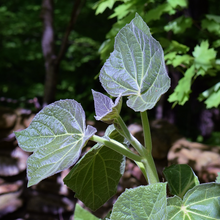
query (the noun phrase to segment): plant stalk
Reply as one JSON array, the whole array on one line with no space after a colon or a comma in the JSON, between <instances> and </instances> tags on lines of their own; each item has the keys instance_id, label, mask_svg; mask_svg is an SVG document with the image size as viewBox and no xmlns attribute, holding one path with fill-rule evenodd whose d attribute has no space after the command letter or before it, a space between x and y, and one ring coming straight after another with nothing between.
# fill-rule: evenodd
<instances>
[{"instance_id":1,"label":"plant stalk","mask_svg":"<svg viewBox=\"0 0 220 220\"><path fill-rule=\"evenodd\" d=\"M106 139L102 137L96 136L98 135L94 135L89 139L95 142L100 143L108 147L125 156L135 161L141 162L142 161L142 157L134 153L122 144L119 142L115 140L111 139Z\"/></svg>"},{"instance_id":2,"label":"plant stalk","mask_svg":"<svg viewBox=\"0 0 220 220\"><path fill-rule=\"evenodd\" d=\"M141 143L131 134L123 120L120 116L120 115L115 119L114 124L114 125L116 129L122 136L126 138L129 142L136 150L140 155L145 155L146 153L145 149Z\"/></svg>"},{"instance_id":3,"label":"plant stalk","mask_svg":"<svg viewBox=\"0 0 220 220\"><path fill-rule=\"evenodd\" d=\"M141 116L142 124L143 127L144 141L145 148L147 153L144 155L140 155L144 157L144 158L142 161L143 165L144 164L148 178L148 183L150 184L159 182L159 179L155 164L152 155L152 143L150 129L148 118L147 111L144 112L140 112Z\"/></svg>"},{"instance_id":4,"label":"plant stalk","mask_svg":"<svg viewBox=\"0 0 220 220\"><path fill-rule=\"evenodd\" d=\"M151 137L149 124L148 119L146 112L142 114L142 119L144 135L144 139L145 147L130 133L122 118L120 116L116 118L114 123L115 127L119 133L127 139L130 143L144 159L141 161L143 165L139 162L137 164L141 170L143 174L147 180L149 184L155 183L159 182L159 180L157 172L154 161L151 154L152 148Z\"/></svg>"},{"instance_id":5,"label":"plant stalk","mask_svg":"<svg viewBox=\"0 0 220 220\"><path fill-rule=\"evenodd\" d=\"M159 182L159 178L157 172L153 158L151 154L150 154L148 155L147 155L145 159L142 160L142 162L145 168L148 182L148 184L152 184L157 183Z\"/></svg>"},{"instance_id":6,"label":"plant stalk","mask_svg":"<svg viewBox=\"0 0 220 220\"><path fill-rule=\"evenodd\" d=\"M141 116L142 124L143 128L144 142L144 146L146 147L148 155L149 154L151 154L152 150L152 142L151 138L150 127L148 119L147 111L143 111L145 112L140 112Z\"/></svg>"}]
</instances>

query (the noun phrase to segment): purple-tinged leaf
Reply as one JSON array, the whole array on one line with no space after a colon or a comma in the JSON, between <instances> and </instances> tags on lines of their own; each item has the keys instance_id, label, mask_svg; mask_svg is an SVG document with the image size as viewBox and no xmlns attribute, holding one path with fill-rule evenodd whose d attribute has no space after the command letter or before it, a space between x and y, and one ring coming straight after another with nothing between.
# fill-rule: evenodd
<instances>
[{"instance_id":1,"label":"purple-tinged leaf","mask_svg":"<svg viewBox=\"0 0 220 220\"><path fill-rule=\"evenodd\" d=\"M113 123L115 118L119 116L121 108L122 103L122 99L120 96L115 100L115 104L112 100L112 99L105 95L99 92L92 90L94 101L96 116L95 115L96 120L100 120L109 124Z\"/></svg>"}]
</instances>

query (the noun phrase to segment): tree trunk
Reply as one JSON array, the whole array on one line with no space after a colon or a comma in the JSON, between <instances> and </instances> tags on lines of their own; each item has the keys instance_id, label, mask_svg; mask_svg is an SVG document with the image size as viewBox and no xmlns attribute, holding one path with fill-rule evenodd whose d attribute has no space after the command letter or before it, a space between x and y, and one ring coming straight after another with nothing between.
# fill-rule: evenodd
<instances>
[{"instance_id":1,"label":"tree trunk","mask_svg":"<svg viewBox=\"0 0 220 220\"><path fill-rule=\"evenodd\" d=\"M72 30L75 23L79 14L81 7L84 1L79 0L75 0L70 20L61 45L60 50L57 56L56 55L54 48L54 39L53 16L53 8L54 4L53 0L43 0L42 7L42 14L41 16L43 20L43 27L42 48L45 61L45 71L46 69L45 85L43 101L43 106L45 106L55 101L56 89L58 75L60 62L63 58L65 54L68 43L68 38L71 31Z\"/></svg>"},{"instance_id":2,"label":"tree trunk","mask_svg":"<svg viewBox=\"0 0 220 220\"><path fill-rule=\"evenodd\" d=\"M43 106L44 106L54 101L55 99L55 95L57 76L57 69L55 64L56 54L55 56L54 45L54 38L53 17L53 0L43 0L42 7L43 30L42 43L42 48L45 61L45 72L46 70L45 87L44 91Z\"/></svg>"}]
</instances>

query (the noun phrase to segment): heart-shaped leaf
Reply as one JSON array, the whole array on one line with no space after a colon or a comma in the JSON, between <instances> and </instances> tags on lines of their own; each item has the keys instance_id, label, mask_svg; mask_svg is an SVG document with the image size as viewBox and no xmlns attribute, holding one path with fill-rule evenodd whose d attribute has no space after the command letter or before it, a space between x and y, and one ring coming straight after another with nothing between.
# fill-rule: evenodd
<instances>
[{"instance_id":1,"label":"heart-shaped leaf","mask_svg":"<svg viewBox=\"0 0 220 220\"><path fill-rule=\"evenodd\" d=\"M61 100L47 106L36 115L28 128L22 131L15 133L19 146L24 150L30 152L35 152L28 158L27 165L28 186L36 184L42 180L71 166L79 159L82 148L96 131L96 129L91 126L86 127L85 122L85 114L83 109L79 103L74 100Z\"/></svg>"},{"instance_id":2,"label":"heart-shaped leaf","mask_svg":"<svg viewBox=\"0 0 220 220\"><path fill-rule=\"evenodd\" d=\"M136 188L132 189L128 189L123 193L121 195L116 202L113 207L112 213L110 219L113 220L126 219L151 220L155 219L156 220L167 220L166 207L167 203L166 196L166 183L158 183L145 186L140 186Z\"/></svg>"},{"instance_id":3,"label":"heart-shaped leaf","mask_svg":"<svg viewBox=\"0 0 220 220\"><path fill-rule=\"evenodd\" d=\"M96 116L95 115L96 120L100 120L109 124L113 123L115 118L119 116L122 104L122 100L121 97L118 97L115 101L115 103L113 103L112 99L105 95L99 92L92 90L94 100Z\"/></svg>"},{"instance_id":4,"label":"heart-shaped leaf","mask_svg":"<svg viewBox=\"0 0 220 220\"><path fill-rule=\"evenodd\" d=\"M204 184L198 185L188 191L185 195L182 201L181 197L175 196L171 198L168 198L168 204L167 208L168 218L170 220L187 220L191 219L208 220L206 219L215 220L220 219L220 184L216 183L207 183L209 184Z\"/></svg>"},{"instance_id":5,"label":"heart-shaped leaf","mask_svg":"<svg viewBox=\"0 0 220 220\"><path fill-rule=\"evenodd\" d=\"M83 202L89 208L94 211L101 206L117 192L117 187L119 180L124 173L125 163L125 157L115 151L100 144L97 144L89 150L78 162L72 169L68 175L64 179L64 183L71 189L75 192L75 196ZM114 138L119 141L123 141L124 138L120 136L116 130L114 130L114 126L112 125L106 130L105 137L109 136L110 138Z\"/></svg>"},{"instance_id":6,"label":"heart-shaped leaf","mask_svg":"<svg viewBox=\"0 0 220 220\"><path fill-rule=\"evenodd\" d=\"M167 181L168 181L168 186L171 194L179 196L180 198L184 198L183 197L188 190L199 184L199 182L198 178L195 174L191 168L191 167L186 164L179 164L177 165L173 165L166 168L165 168L163 172Z\"/></svg>"},{"instance_id":7,"label":"heart-shaped leaf","mask_svg":"<svg viewBox=\"0 0 220 220\"><path fill-rule=\"evenodd\" d=\"M135 111L144 111L153 108L160 96L168 90L170 86L170 79L167 74L162 47L160 45L151 35L149 28L140 16L136 14L135 18L123 28L118 33L115 40L114 50L103 66L100 73L100 80L105 90L114 97L124 96L128 96L127 105Z\"/></svg>"}]
</instances>

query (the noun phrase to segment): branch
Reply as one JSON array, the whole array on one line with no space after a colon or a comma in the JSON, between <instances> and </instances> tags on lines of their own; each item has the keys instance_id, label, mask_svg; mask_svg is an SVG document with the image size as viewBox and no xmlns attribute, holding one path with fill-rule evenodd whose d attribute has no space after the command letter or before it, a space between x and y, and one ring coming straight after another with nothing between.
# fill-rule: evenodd
<instances>
[{"instance_id":1,"label":"branch","mask_svg":"<svg viewBox=\"0 0 220 220\"><path fill-rule=\"evenodd\" d=\"M59 64L63 57L65 53L68 41L69 36L72 29L73 29L74 25L75 24L81 9L82 3L83 2L85 1L80 0L76 0L74 5L73 8L71 15L71 19L70 20L64 36L59 53L56 60L56 65L60 65Z\"/></svg>"}]
</instances>

